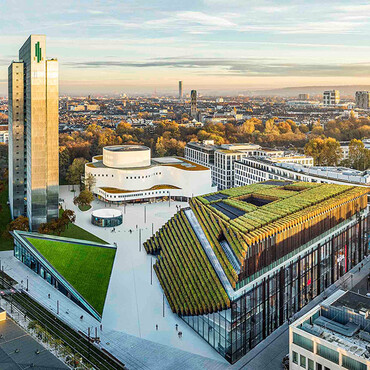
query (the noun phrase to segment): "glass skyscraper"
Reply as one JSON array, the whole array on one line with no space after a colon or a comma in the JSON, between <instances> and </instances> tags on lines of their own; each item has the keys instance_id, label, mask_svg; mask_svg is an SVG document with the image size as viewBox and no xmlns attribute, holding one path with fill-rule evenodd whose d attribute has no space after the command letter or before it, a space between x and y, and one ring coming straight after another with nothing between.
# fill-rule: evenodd
<instances>
[{"instance_id":1,"label":"glass skyscraper","mask_svg":"<svg viewBox=\"0 0 370 370\"><path fill-rule=\"evenodd\" d=\"M9 197L11 212L13 218L23 215L29 217L31 230L37 230L40 224L58 217L59 179L58 158L58 61L54 59L46 60L46 39L44 35L31 35L20 49L19 54L19 61L13 61L9 67L9 82L8 86L9 106Z\"/></svg>"}]
</instances>

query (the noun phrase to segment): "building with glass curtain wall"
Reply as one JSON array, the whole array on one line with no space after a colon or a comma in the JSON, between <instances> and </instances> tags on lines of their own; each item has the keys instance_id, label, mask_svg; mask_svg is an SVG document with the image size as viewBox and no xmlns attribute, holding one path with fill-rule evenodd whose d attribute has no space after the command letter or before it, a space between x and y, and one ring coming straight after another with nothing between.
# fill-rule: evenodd
<instances>
[{"instance_id":1,"label":"building with glass curtain wall","mask_svg":"<svg viewBox=\"0 0 370 370\"><path fill-rule=\"evenodd\" d=\"M146 251L159 257L154 268L171 308L215 349L230 362L234 363L269 335L289 318L363 259L368 252L368 233L370 222L367 206L367 188L338 185L268 181L263 183L230 189L192 199L190 209L180 211L150 239L145 244Z\"/></svg>"},{"instance_id":2,"label":"building with glass curtain wall","mask_svg":"<svg viewBox=\"0 0 370 370\"><path fill-rule=\"evenodd\" d=\"M102 227L115 227L121 225L123 221L123 215L121 211L116 209L109 209L103 208L105 209L101 209L93 211L91 215L91 223L94 225Z\"/></svg>"},{"instance_id":3,"label":"building with glass curtain wall","mask_svg":"<svg viewBox=\"0 0 370 370\"><path fill-rule=\"evenodd\" d=\"M46 39L44 35L31 35L24 44L19 51L19 61L12 62L8 70L9 122L9 197L11 213L13 218L26 214L30 221L30 230L37 230L40 224L58 217L59 180L58 144L58 61L54 59L46 60Z\"/></svg>"}]
</instances>

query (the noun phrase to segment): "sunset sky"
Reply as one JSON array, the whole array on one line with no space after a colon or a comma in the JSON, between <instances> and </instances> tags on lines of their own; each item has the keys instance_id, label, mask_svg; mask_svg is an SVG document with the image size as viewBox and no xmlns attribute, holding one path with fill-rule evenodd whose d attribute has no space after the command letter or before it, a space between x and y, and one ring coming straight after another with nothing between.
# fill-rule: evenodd
<instances>
[{"instance_id":1,"label":"sunset sky","mask_svg":"<svg viewBox=\"0 0 370 370\"><path fill-rule=\"evenodd\" d=\"M7 94L7 67L12 59L17 59L19 49L30 33L41 33L47 36L47 56L59 58L60 66L60 92L73 94L96 93L151 93L156 89L158 93L176 93L178 80L183 80L185 93L193 88L205 93L223 91L236 93L250 89L313 85L370 84L370 1L340 1L226 0L116 1L33 1L20 0L2 2L0 13L0 94Z\"/></svg>"}]
</instances>

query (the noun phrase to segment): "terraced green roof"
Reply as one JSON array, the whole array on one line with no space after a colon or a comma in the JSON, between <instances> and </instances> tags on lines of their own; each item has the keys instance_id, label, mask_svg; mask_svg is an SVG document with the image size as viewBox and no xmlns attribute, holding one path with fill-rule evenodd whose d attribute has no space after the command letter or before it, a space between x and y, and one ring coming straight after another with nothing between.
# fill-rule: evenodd
<instances>
[{"instance_id":1,"label":"terraced green roof","mask_svg":"<svg viewBox=\"0 0 370 370\"><path fill-rule=\"evenodd\" d=\"M290 235L294 235L310 228L318 222L321 226L312 232L306 233L305 238L311 240L322 232L325 218L329 219L328 227L335 223L346 219L367 206L367 198L368 188L340 185L297 182L293 183L281 182L274 180L274 184L266 182L226 190L193 198L190 202L190 206L228 282L234 289L241 280L241 272L246 264L248 248L270 236L276 235L276 245L283 244L289 230ZM209 254L205 253L203 245L198 238L183 210L175 216L144 244L147 252L159 256L154 268L173 311L183 315L194 315L213 312L230 306L230 301L219 273L215 271L215 264L210 262Z\"/></svg>"}]
</instances>

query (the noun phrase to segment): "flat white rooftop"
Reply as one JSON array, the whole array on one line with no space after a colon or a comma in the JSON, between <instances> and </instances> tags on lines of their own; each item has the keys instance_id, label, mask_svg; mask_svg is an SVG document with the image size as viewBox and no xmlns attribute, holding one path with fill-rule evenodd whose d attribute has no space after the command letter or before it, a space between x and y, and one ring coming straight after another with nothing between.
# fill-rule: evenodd
<instances>
[{"instance_id":1,"label":"flat white rooftop","mask_svg":"<svg viewBox=\"0 0 370 370\"><path fill-rule=\"evenodd\" d=\"M93 216L101 218L108 218L117 217L121 215L122 213L120 210L116 209L106 208L102 208L104 209L98 209L93 211L92 214Z\"/></svg>"}]
</instances>

